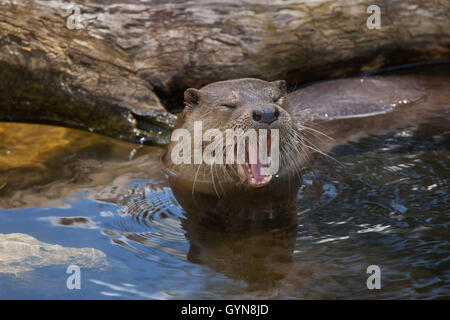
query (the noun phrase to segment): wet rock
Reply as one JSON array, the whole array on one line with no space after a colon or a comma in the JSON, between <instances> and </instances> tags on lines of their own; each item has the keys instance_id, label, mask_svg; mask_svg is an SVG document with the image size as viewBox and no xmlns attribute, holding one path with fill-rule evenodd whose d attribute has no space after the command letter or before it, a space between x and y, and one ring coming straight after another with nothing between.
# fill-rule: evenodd
<instances>
[{"instance_id":1,"label":"wet rock","mask_svg":"<svg viewBox=\"0 0 450 320\"><path fill-rule=\"evenodd\" d=\"M84 268L95 268L102 269L108 267L106 256L103 252L93 248L70 248L42 242L27 234L12 233L10 234L0 234L0 273L15 274L31 271L37 268L56 265L68 266L72 264Z\"/></svg>"}]
</instances>

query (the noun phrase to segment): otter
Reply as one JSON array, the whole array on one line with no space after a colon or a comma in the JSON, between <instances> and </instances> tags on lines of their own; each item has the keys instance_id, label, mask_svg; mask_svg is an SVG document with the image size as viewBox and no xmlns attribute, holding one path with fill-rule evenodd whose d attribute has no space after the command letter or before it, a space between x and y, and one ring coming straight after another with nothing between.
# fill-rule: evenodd
<instances>
[{"instance_id":1,"label":"otter","mask_svg":"<svg viewBox=\"0 0 450 320\"><path fill-rule=\"evenodd\" d=\"M167 149L164 160L167 169L178 182L192 187L192 191L221 194L231 190L247 190L264 187L277 180L294 179L293 174L298 175L303 159L307 154L301 146L305 144L294 123L286 96L287 92L286 82L282 80L268 82L257 79L246 78L212 83L198 90L191 88L186 91L184 97L186 106L183 112L179 115L174 129L186 129L189 133L194 133L194 122L202 121L203 131L210 129L218 129L223 132L227 129L242 129L243 133L251 129L278 130L280 155L280 167L276 175L262 172L265 165L260 161L259 156L255 155L256 163L252 164L248 162L253 152L247 145L245 151L246 163L220 164L196 163L176 165L171 156L176 144L172 140ZM271 143L271 136L267 135L268 147ZM206 148L206 143L202 141L202 150ZM192 146L194 143L192 134L191 140ZM225 145L223 150L230 146Z\"/></svg>"},{"instance_id":2,"label":"otter","mask_svg":"<svg viewBox=\"0 0 450 320\"><path fill-rule=\"evenodd\" d=\"M343 79L322 82L288 93L285 81L279 80L270 82L258 79L249 78L221 81L207 85L200 89L189 88L184 95L185 110L178 116L174 129L184 129L194 134L194 122L202 121L204 129L216 129L220 131L239 128L244 130L275 129L279 130L279 149L280 163L279 170L275 175L260 173L265 164L261 164L257 155L255 164L248 163L250 149L245 149L246 164L193 163L185 164L175 164L172 160L171 155L177 142L171 139L163 160L171 183L191 189L192 193L197 192L222 196L228 194L235 195L240 193L259 194L261 189L272 188L301 179L301 171L317 153L326 154L333 146L371 134L376 134L421 122L432 116L436 110L446 107L450 98L450 82L448 76L426 76L402 75L400 76L378 76ZM202 150L206 149L206 143L202 141ZM266 140L270 146L270 135Z\"/></svg>"},{"instance_id":3,"label":"otter","mask_svg":"<svg viewBox=\"0 0 450 320\"><path fill-rule=\"evenodd\" d=\"M276 295L281 291L289 293L292 288L307 287L312 279L319 279L333 285L333 280L322 274L321 266L313 260L296 261L294 253L296 247L299 222L315 233L316 225L308 221L308 210L299 211L298 193L301 183L301 170L309 165L314 156L319 153L327 154L333 146L371 134L376 134L420 123L435 115L441 117L450 100L450 84L448 77L404 76L379 76L335 80L314 84L289 93L285 82L281 80L271 82L249 78L216 82L199 89L188 89L185 93L185 109L178 117L175 129L185 129L193 140L195 121L203 121L203 129L278 129L280 141L280 170L268 179L259 175L262 164L176 164L170 156L179 141L173 138L163 158L168 174L169 183L175 199L183 209L182 225L190 244L187 258L190 262L203 264L226 276L246 283L248 292L266 297ZM159 201L155 206L141 211L150 212L159 206ZM251 149L245 149L247 161ZM202 150L206 149L208 143L202 142Z\"/></svg>"}]
</instances>

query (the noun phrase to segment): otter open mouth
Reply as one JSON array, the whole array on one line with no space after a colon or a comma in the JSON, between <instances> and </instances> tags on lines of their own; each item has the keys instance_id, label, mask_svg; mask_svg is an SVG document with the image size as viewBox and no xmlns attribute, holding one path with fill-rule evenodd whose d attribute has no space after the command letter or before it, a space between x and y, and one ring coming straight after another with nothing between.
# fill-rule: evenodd
<instances>
[{"instance_id":1,"label":"otter open mouth","mask_svg":"<svg viewBox=\"0 0 450 320\"><path fill-rule=\"evenodd\" d=\"M252 187L264 187L270 182L272 178L272 174L270 174L270 161L271 139L269 135L267 138L267 149L269 154L268 159L269 160L267 164L263 163L262 162L257 148L249 148L247 143L245 149L245 163L241 164L237 163L238 172L242 179L247 181L248 184ZM257 163L250 163L250 159L255 159ZM234 153L237 153L236 148Z\"/></svg>"}]
</instances>

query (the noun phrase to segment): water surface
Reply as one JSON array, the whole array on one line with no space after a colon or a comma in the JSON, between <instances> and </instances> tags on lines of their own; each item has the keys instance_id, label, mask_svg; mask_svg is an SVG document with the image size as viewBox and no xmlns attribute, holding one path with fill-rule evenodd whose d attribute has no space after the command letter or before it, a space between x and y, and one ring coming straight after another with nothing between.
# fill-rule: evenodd
<instances>
[{"instance_id":1,"label":"water surface","mask_svg":"<svg viewBox=\"0 0 450 320\"><path fill-rule=\"evenodd\" d=\"M128 299L315 298L412 298L423 299L450 298L449 239L450 207L449 185L450 159L450 108L444 108L439 116L420 124L378 136L372 136L334 148L331 154L337 161L321 156L303 174L303 185L296 194L294 205L294 228L268 227L260 231L236 232L197 224L178 203L159 164L163 149L131 144L87 132L44 125L0 123L0 233L3 241L0 245L0 298L63 299L79 298L98 299ZM81 266L82 290L69 290L66 286L68 264ZM368 265L379 265L382 273L382 290L367 290ZM41 262L37 257L45 252L51 258ZM18 233L15 242L5 236ZM34 238L40 244L34 244L24 235Z\"/></svg>"}]
</instances>

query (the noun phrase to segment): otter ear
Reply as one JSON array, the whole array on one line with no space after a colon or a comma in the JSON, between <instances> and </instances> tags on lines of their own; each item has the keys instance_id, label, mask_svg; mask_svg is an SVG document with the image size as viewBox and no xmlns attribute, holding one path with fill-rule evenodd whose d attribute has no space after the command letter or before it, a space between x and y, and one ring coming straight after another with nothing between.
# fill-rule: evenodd
<instances>
[{"instance_id":1,"label":"otter ear","mask_svg":"<svg viewBox=\"0 0 450 320\"><path fill-rule=\"evenodd\" d=\"M277 80L270 83L272 83L273 84L281 90L283 94L286 94L287 92L287 85L285 80Z\"/></svg>"},{"instance_id":2,"label":"otter ear","mask_svg":"<svg viewBox=\"0 0 450 320\"><path fill-rule=\"evenodd\" d=\"M187 108L192 108L196 107L199 103L201 96L201 91L193 88L190 88L186 90L184 94L184 102Z\"/></svg>"}]
</instances>

